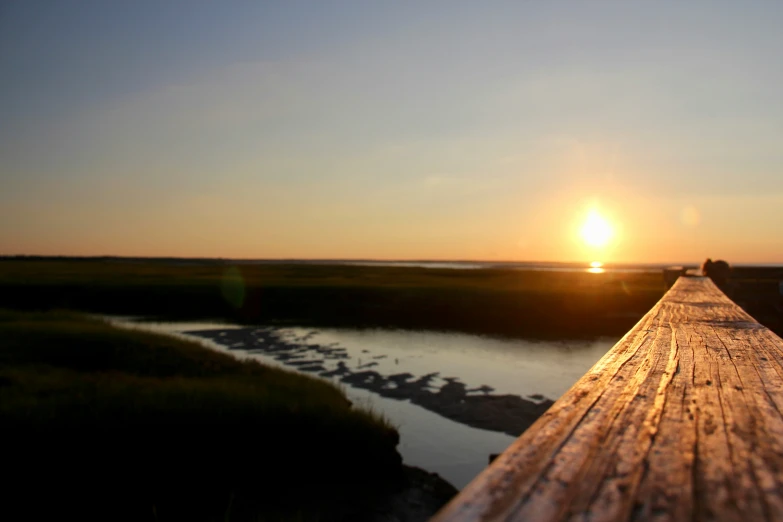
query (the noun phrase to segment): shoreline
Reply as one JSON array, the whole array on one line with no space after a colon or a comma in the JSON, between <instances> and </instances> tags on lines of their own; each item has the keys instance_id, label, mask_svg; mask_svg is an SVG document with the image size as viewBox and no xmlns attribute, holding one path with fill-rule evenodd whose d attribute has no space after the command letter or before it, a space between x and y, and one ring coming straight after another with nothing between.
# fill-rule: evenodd
<instances>
[{"instance_id":1,"label":"shoreline","mask_svg":"<svg viewBox=\"0 0 783 522\"><path fill-rule=\"evenodd\" d=\"M350 402L341 389L332 383L211 350L191 338L187 341L158 333L122 328L117 324L66 311L35 313L0 310L0 329L5 340L0 355L0 402L4 432L15 451L7 465L14 482L11 493L27 511L27 518L43 518L56 508L59 514L79 514L88 519L111 518L118 512L135 519L155 509L169 520L214 518L230 508L233 520L255 519L268 513L308 512L338 521L332 514L375 508L374 499L382 499L407 484L412 491L424 487L409 479L398 449L399 432L382 417ZM84 489L96 495L85 506ZM80 481L73 482L73 470L80 469ZM268 483L265 477L276 477L276 483Z\"/></svg>"}]
</instances>

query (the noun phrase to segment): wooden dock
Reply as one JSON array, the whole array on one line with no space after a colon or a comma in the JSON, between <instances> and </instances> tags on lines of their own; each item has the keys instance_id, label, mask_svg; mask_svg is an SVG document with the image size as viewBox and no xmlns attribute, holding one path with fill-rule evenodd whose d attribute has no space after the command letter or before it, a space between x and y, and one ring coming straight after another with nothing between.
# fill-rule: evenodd
<instances>
[{"instance_id":1,"label":"wooden dock","mask_svg":"<svg viewBox=\"0 0 783 522\"><path fill-rule=\"evenodd\" d=\"M742 521L783 520L783 340L744 312L705 277L680 277L659 303L535 423L437 515L432 521L587 521L666 520Z\"/></svg>"}]
</instances>

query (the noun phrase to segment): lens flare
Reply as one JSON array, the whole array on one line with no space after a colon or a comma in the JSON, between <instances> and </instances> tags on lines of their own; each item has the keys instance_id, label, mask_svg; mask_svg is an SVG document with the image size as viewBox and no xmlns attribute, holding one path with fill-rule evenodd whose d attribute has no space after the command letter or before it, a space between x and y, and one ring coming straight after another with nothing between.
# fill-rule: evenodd
<instances>
[{"instance_id":1,"label":"lens flare","mask_svg":"<svg viewBox=\"0 0 783 522\"><path fill-rule=\"evenodd\" d=\"M221 280L221 292L224 299L235 308L242 308L245 298L245 285L244 280L239 270L235 267L230 267L225 271Z\"/></svg>"},{"instance_id":2,"label":"lens flare","mask_svg":"<svg viewBox=\"0 0 783 522\"><path fill-rule=\"evenodd\" d=\"M686 206L681 210L680 214L680 218L682 223L689 227L695 227L699 224L700 220L700 214L697 208L693 206Z\"/></svg>"}]
</instances>

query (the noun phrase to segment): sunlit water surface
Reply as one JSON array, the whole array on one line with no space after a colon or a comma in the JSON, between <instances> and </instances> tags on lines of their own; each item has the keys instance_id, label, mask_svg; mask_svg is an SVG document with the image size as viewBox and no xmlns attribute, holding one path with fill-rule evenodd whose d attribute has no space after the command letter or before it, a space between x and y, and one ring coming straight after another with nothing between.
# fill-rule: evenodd
<instances>
[{"instance_id":1,"label":"sunlit water surface","mask_svg":"<svg viewBox=\"0 0 783 522\"><path fill-rule=\"evenodd\" d=\"M516 395L539 402L544 398L555 400L577 380L613 345L615 340L547 342L497 339L464 334L411 331L293 328L258 329L211 323L173 322L160 323L135 321L131 318L113 318L121 325L188 338L211 348L279 367L305 372L308 359L330 371L338 364L355 372L371 370L385 376L408 373L415 377L430 376L428 387L436 391L447 382L457 380L472 394ZM515 438L510 435L464 425L405 400L387 398L371 391L341 384L349 400L382 413L399 430L401 439L399 449L405 463L437 473L460 489L487 465L489 454L502 452ZM248 341L236 342L238 333L266 332L291 345L339 350L339 361L325 360L322 354L305 349L293 361L258 352ZM324 377L340 383L340 376Z\"/></svg>"}]
</instances>

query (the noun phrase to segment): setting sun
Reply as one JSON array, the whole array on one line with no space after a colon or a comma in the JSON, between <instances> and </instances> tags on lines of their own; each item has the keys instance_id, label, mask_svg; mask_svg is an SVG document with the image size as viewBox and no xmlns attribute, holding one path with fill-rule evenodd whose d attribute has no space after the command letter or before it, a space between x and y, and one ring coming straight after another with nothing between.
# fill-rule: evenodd
<instances>
[{"instance_id":1,"label":"setting sun","mask_svg":"<svg viewBox=\"0 0 783 522\"><path fill-rule=\"evenodd\" d=\"M607 244L612 235L612 229L608 221L595 211L591 211L581 228L581 236L585 243L593 247L601 247Z\"/></svg>"}]
</instances>

